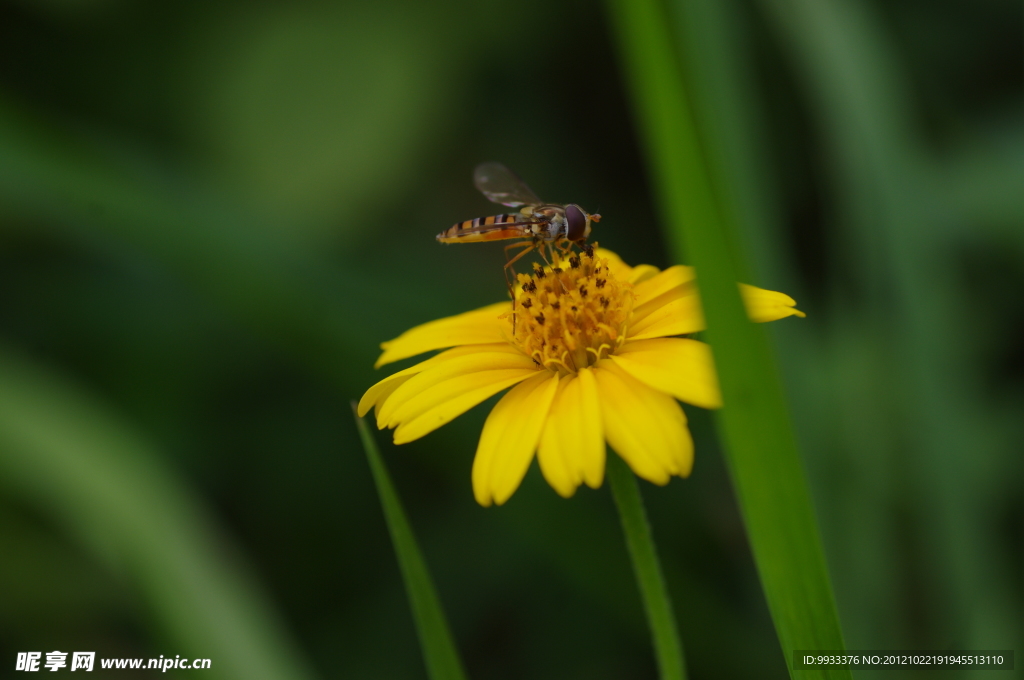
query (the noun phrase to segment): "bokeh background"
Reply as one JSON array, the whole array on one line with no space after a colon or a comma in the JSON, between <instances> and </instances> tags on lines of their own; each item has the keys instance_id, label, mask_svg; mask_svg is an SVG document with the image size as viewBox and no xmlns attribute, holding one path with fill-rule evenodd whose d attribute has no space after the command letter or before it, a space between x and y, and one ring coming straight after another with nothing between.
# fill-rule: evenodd
<instances>
[{"instance_id":1,"label":"bokeh background","mask_svg":"<svg viewBox=\"0 0 1024 680\"><path fill-rule=\"evenodd\" d=\"M382 375L372 370L379 343L416 324L504 297L501 245L440 246L432 236L456 221L496 212L471 186L474 164L497 159L517 170L545 200L575 202L605 216L594 236L632 263L669 264L604 6L583 1L293 2L78 0L4 0L0 7L0 662L7 675L18 651L96 651L99 657L209 657L209 678L423 678L425 674L403 587L348 403ZM732 0L673 6L677 35L704 47L685 51L703 112L724 159L757 285L792 293L809 317L778 322L772 329L807 469L848 648L1024 648L1024 456L1024 60L1022 4L1014 0ZM475 678L654 678L656 667L608 488L559 499L534 468L506 507L482 509L473 502L468 475L487 404L421 440L399 448L378 439L429 562L470 675ZM677 611L692 678L787 677L787 662L771 625L709 414L687 407L698 448L693 477L643 489Z\"/></svg>"}]
</instances>

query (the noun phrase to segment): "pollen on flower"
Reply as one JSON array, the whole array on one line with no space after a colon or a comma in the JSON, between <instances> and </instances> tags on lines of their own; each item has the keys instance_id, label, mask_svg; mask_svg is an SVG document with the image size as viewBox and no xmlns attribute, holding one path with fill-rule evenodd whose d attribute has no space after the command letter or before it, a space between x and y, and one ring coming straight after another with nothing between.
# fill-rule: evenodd
<instances>
[{"instance_id":1,"label":"pollen on flower","mask_svg":"<svg viewBox=\"0 0 1024 680\"><path fill-rule=\"evenodd\" d=\"M627 323L633 308L635 297L631 284L617 279L610 270L606 259L595 256L592 248L579 255L573 255L551 267L535 266L534 275L519 274L515 309L507 317L513 344L539 364L562 375L576 373L579 369L591 366L611 354L624 343Z\"/></svg>"}]
</instances>

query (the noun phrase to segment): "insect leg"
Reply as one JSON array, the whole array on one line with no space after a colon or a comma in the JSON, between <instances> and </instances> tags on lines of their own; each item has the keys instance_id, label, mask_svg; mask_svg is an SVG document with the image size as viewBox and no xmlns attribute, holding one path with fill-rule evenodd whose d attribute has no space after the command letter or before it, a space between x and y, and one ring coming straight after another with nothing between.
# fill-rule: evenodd
<instances>
[{"instance_id":1,"label":"insect leg","mask_svg":"<svg viewBox=\"0 0 1024 680\"><path fill-rule=\"evenodd\" d=\"M504 266L504 270L506 277L506 281L511 290L516 281L513 264L537 247L533 241L526 241L509 244L504 249L506 257L506 263ZM510 259L509 254L510 249L517 247L524 248L522 251ZM516 299L513 294L513 301Z\"/></svg>"},{"instance_id":2,"label":"insect leg","mask_svg":"<svg viewBox=\"0 0 1024 680\"><path fill-rule=\"evenodd\" d=\"M506 257L506 263L503 270L505 275L507 285L513 304L513 337L515 337L516 321L516 295L514 286L517 280L513 265L520 259L528 253L535 249L537 245L535 241L531 240L532 241L518 242L507 245L504 249ZM509 250L517 247L524 248L521 252L509 259Z\"/></svg>"},{"instance_id":3,"label":"insect leg","mask_svg":"<svg viewBox=\"0 0 1024 680\"><path fill-rule=\"evenodd\" d=\"M563 281L554 270L556 269L553 263L556 259L557 251L554 243L542 243L537 246L537 249L542 259L545 263L552 271L562 288L564 293L568 293L568 289ZM550 250L550 255L545 253L545 246Z\"/></svg>"}]
</instances>

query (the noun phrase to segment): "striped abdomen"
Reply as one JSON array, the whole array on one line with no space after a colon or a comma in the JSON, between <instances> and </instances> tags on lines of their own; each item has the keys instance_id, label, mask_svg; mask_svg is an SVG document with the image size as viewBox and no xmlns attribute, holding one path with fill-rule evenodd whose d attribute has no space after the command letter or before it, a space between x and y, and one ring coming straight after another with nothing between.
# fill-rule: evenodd
<instances>
[{"instance_id":1,"label":"striped abdomen","mask_svg":"<svg viewBox=\"0 0 1024 680\"><path fill-rule=\"evenodd\" d=\"M522 223L527 219L521 213L512 213L477 218L458 223L436 236L437 240L441 242L465 242L498 240L524 237L529 236L529 228Z\"/></svg>"}]
</instances>

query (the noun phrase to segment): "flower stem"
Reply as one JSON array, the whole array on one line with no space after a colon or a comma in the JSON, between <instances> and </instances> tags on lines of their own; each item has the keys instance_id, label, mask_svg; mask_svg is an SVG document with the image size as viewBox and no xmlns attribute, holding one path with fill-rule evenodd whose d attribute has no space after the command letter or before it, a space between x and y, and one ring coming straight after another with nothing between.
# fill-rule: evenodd
<instances>
[{"instance_id":1,"label":"flower stem","mask_svg":"<svg viewBox=\"0 0 1024 680\"><path fill-rule=\"evenodd\" d=\"M683 652L669 595L665 583L637 482L632 472L616 454L609 454L607 461L607 475L620 516L626 541L652 635L661 680L685 680L686 675Z\"/></svg>"},{"instance_id":2,"label":"flower stem","mask_svg":"<svg viewBox=\"0 0 1024 680\"><path fill-rule=\"evenodd\" d=\"M466 680L466 676L432 579L411 527L376 444L364 419L358 416L355 401L352 405L358 431L365 450L382 506L412 610L413 620L420 640L428 677L432 680Z\"/></svg>"}]
</instances>

